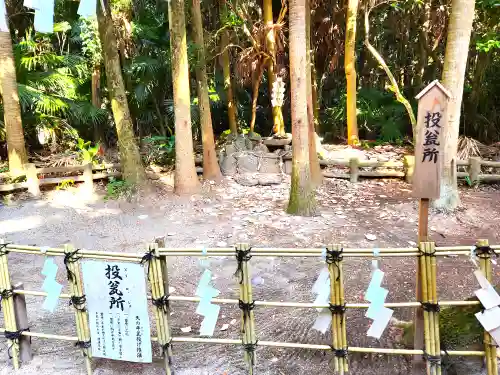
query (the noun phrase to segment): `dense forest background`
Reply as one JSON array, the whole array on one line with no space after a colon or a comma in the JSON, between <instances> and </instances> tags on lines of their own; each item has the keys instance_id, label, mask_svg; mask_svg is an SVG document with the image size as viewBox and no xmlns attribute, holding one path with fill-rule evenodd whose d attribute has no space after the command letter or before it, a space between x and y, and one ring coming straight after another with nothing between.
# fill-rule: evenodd
<instances>
[{"instance_id":1,"label":"dense forest background","mask_svg":"<svg viewBox=\"0 0 500 375\"><path fill-rule=\"evenodd\" d=\"M92 19L79 18L77 14L78 1L56 0L54 34L43 34L33 31L33 12L23 6L23 0L9 0L7 4L15 57L24 131L29 149L40 149L39 139L51 134L57 135L55 149L66 147L65 142L73 143L79 137L86 140L100 140L109 145L117 143L105 84L106 80L96 22ZM124 79L135 132L141 138L173 135L173 102L170 41L166 2L151 0L113 0L111 3ZM259 65L254 57L258 46L264 44L265 33L261 1L227 1L225 9L214 1L202 2L202 9L213 125L216 136L229 129L223 74L221 63L222 49L219 41L221 33L228 31L233 87L236 103L238 124L242 130L249 127L252 109L252 90L257 79L261 79L256 109L255 131L263 136L272 135L272 110L267 75L259 72ZM421 1L409 0L378 5L370 14L370 40L385 60L397 80L402 91L416 110L415 95L428 83L441 77L451 2L444 0ZM467 66L461 121L461 133L487 143L500 141L500 25L500 7L497 1L478 0ZM344 53L347 1L315 1L311 2L311 44L315 81L317 89L317 115L320 133L329 141L346 141L346 87L344 67ZM384 141L400 141L411 135L411 126L405 108L395 98L384 72L363 44L365 31L363 13L369 2L361 1L357 20L356 65L358 76L357 110L360 139ZM191 3L186 1L186 20L191 87L191 108L195 141L201 138L196 85L197 46L192 38ZM290 132L290 113L287 34L286 21L274 25L277 38L277 73L285 82L286 91L283 112L286 131ZM286 9L286 4L273 0L274 22ZM2 120L0 124L0 140L6 138Z\"/></svg>"}]
</instances>

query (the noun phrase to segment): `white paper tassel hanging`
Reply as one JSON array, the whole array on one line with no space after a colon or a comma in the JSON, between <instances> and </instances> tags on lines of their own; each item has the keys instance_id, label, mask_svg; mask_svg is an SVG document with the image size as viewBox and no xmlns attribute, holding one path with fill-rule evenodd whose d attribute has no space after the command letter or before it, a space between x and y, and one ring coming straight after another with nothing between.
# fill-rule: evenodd
<instances>
[{"instance_id":1,"label":"white paper tassel hanging","mask_svg":"<svg viewBox=\"0 0 500 375\"><path fill-rule=\"evenodd\" d=\"M91 17L96 16L97 0L80 0L80 2L79 7L77 12L80 16L85 17Z\"/></svg>"},{"instance_id":2,"label":"white paper tassel hanging","mask_svg":"<svg viewBox=\"0 0 500 375\"><path fill-rule=\"evenodd\" d=\"M35 8L35 12L34 27L37 32L44 33L53 33L54 25L54 0L45 0L44 7Z\"/></svg>"},{"instance_id":3,"label":"white paper tassel hanging","mask_svg":"<svg viewBox=\"0 0 500 375\"><path fill-rule=\"evenodd\" d=\"M8 22L6 8L5 4L5 0L0 0L0 32L9 32Z\"/></svg>"}]
</instances>

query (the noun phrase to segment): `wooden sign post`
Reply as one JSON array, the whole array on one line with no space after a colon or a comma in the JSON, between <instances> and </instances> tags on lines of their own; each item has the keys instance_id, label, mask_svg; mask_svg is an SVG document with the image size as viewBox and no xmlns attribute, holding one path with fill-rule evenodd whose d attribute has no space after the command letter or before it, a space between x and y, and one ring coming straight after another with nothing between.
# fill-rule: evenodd
<instances>
[{"instance_id":1,"label":"wooden sign post","mask_svg":"<svg viewBox=\"0 0 500 375\"><path fill-rule=\"evenodd\" d=\"M444 141L442 137L443 129L447 122L447 112L448 102L451 96L449 92L436 79L420 92L416 97L418 103L417 134L415 148L415 167L413 179L413 196L420 199L419 206L418 243L428 242L428 219L430 199L440 198L440 181L442 166L442 154ZM414 348L424 348L424 322L423 311L419 307L416 311L414 326ZM416 294L418 301L422 301L421 272L419 262L417 262L417 269ZM422 362L422 356L416 356L415 361Z\"/></svg>"}]
</instances>

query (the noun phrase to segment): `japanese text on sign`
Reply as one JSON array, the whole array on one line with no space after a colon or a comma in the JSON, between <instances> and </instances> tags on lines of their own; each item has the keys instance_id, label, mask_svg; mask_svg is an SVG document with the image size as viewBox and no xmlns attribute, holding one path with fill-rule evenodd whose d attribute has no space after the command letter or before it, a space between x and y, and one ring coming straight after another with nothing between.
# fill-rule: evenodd
<instances>
[{"instance_id":1,"label":"japanese text on sign","mask_svg":"<svg viewBox=\"0 0 500 375\"><path fill-rule=\"evenodd\" d=\"M87 298L92 344L92 355L97 357L136 362L151 362L152 358L150 334L150 329L144 272L144 268L137 264L93 261L89 261L82 264L85 291Z\"/></svg>"},{"instance_id":2,"label":"japanese text on sign","mask_svg":"<svg viewBox=\"0 0 500 375\"><path fill-rule=\"evenodd\" d=\"M439 154L439 147L440 145L439 141L440 129L441 128L440 121L443 115L438 111L434 112L427 112L425 119L425 128L424 141L423 146L424 146L422 162L430 162L437 163Z\"/></svg>"}]
</instances>

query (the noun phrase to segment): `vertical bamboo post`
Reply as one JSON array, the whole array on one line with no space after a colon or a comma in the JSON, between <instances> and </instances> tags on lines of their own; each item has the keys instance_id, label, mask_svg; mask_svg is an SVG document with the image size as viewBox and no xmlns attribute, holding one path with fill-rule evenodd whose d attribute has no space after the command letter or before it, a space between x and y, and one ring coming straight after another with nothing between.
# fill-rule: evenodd
<instances>
[{"instance_id":1,"label":"vertical bamboo post","mask_svg":"<svg viewBox=\"0 0 500 375\"><path fill-rule=\"evenodd\" d=\"M236 247L236 257L238 261L238 271L236 275L238 279L240 291L240 307L243 305L248 306L252 303L251 298L251 283L250 276L247 274L248 270L248 261L250 258L250 246L247 244L238 244ZM254 316L251 310L242 309L241 314L241 320L242 343L245 349L244 357L248 365L248 371L249 375L254 375L255 354L253 345L257 343L251 340L255 334L253 331L253 320Z\"/></svg>"},{"instance_id":2,"label":"vertical bamboo post","mask_svg":"<svg viewBox=\"0 0 500 375\"><path fill-rule=\"evenodd\" d=\"M358 182L359 174L359 162L358 158L351 158L350 160L349 158L350 176L350 182L352 183L356 183Z\"/></svg>"},{"instance_id":3,"label":"vertical bamboo post","mask_svg":"<svg viewBox=\"0 0 500 375\"><path fill-rule=\"evenodd\" d=\"M24 295L20 294L14 294L14 309L16 325L20 331L29 328L27 312L26 300ZM19 340L20 358L21 362L26 363L32 360L33 356L32 357L31 342L30 337L22 336ZM14 290L24 290L24 283L16 283L14 286Z\"/></svg>"},{"instance_id":4,"label":"vertical bamboo post","mask_svg":"<svg viewBox=\"0 0 500 375\"><path fill-rule=\"evenodd\" d=\"M428 270L429 290L431 290L431 294L430 298L432 303L436 306L438 306L437 289L437 260L435 254L435 245L432 241L431 243L427 243L427 249L429 266ZM439 308L436 308L435 311L431 312L433 328L434 345L434 349L433 356L437 358L441 356L440 340L439 321ZM438 366L435 366L437 375L441 375L442 370L440 361Z\"/></svg>"},{"instance_id":5,"label":"vertical bamboo post","mask_svg":"<svg viewBox=\"0 0 500 375\"><path fill-rule=\"evenodd\" d=\"M148 245L148 251L153 251L154 256L150 260L149 280L151 285L152 297L154 306L154 310L157 326L158 338L158 342L162 348L163 352L165 370L167 375L172 375L171 364L172 353L171 342L171 337L168 319L169 315L168 300L168 295L165 291L165 286L163 276L164 268L161 260L159 256L158 243L156 242Z\"/></svg>"},{"instance_id":6,"label":"vertical bamboo post","mask_svg":"<svg viewBox=\"0 0 500 375\"><path fill-rule=\"evenodd\" d=\"M254 301L253 300L252 286L251 279L251 269L250 262L246 261L243 265L244 272L245 276L246 288L246 302L253 305ZM249 337L250 343L255 345L257 342L255 330L255 318L253 308L249 311L247 319L248 323L249 329L250 327L249 333ZM255 353L253 353L252 364L253 368L256 364L256 358ZM249 250L251 248L245 243L245 250Z\"/></svg>"},{"instance_id":7,"label":"vertical bamboo post","mask_svg":"<svg viewBox=\"0 0 500 375\"><path fill-rule=\"evenodd\" d=\"M478 157L471 157L469 160L469 173L470 183L474 183L479 181L479 176L481 172L481 159Z\"/></svg>"},{"instance_id":8,"label":"vertical bamboo post","mask_svg":"<svg viewBox=\"0 0 500 375\"><path fill-rule=\"evenodd\" d=\"M31 195L35 197L39 197L41 195L38 177L36 167L34 163L29 163L25 165L27 183L28 185L28 191Z\"/></svg>"},{"instance_id":9,"label":"vertical bamboo post","mask_svg":"<svg viewBox=\"0 0 500 375\"><path fill-rule=\"evenodd\" d=\"M423 303L429 303L428 293L427 272L427 266L426 257L427 259L426 243L424 242L419 243L421 254L419 258L420 268L420 277L421 281L420 284L422 288L421 293L422 298L421 301ZM430 355L432 351L431 346L429 311L424 310L423 314L424 320L424 332L425 352ZM431 367L429 362L427 360L426 366L428 375L431 375Z\"/></svg>"},{"instance_id":10,"label":"vertical bamboo post","mask_svg":"<svg viewBox=\"0 0 500 375\"><path fill-rule=\"evenodd\" d=\"M498 375L498 364L495 341L486 330L484 333L484 342L486 362L487 371L487 375ZM480 268L487 280L491 283L493 274L492 272L491 255L489 252L484 251L479 255ZM476 244L477 247L488 248L489 246L489 241L485 239L479 239Z\"/></svg>"},{"instance_id":11,"label":"vertical bamboo post","mask_svg":"<svg viewBox=\"0 0 500 375\"><path fill-rule=\"evenodd\" d=\"M64 246L65 258L65 262L68 272L68 282L71 296L83 299L84 296L83 291L83 285L80 270L78 254L74 253L75 249L72 245L68 244ZM90 343L90 330L88 324L88 314L86 309L80 305L75 306L75 314L76 326L78 341L82 343ZM87 373L88 375L92 375L91 351L90 347L81 347L84 355Z\"/></svg>"},{"instance_id":12,"label":"vertical bamboo post","mask_svg":"<svg viewBox=\"0 0 500 375\"><path fill-rule=\"evenodd\" d=\"M341 245L332 245L327 248L327 256L326 260L330 277L330 305L335 306L339 310L332 310L332 346L335 351L340 350L347 351L346 327L345 312L341 311L340 307L344 306L343 272L342 263L342 249ZM338 356L335 352L334 363L335 371L341 374L348 371L347 357Z\"/></svg>"},{"instance_id":13,"label":"vertical bamboo post","mask_svg":"<svg viewBox=\"0 0 500 375\"><path fill-rule=\"evenodd\" d=\"M415 157L412 155L405 155L404 157L404 161L405 179L407 183L412 183L413 181L413 177L415 165Z\"/></svg>"},{"instance_id":14,"label":"vertical bamboo post","mask_svg":"<svg viewBox=\"0 0 500 375\"><path fill-rule=\"evenodd\" d=\"M1 305L4 317L5 330L9 332L17 332L17 327L15 317L13 298L1 298ZM5 245L4 241L0 239L0 290L12 290L7 260L7 253L6 249L2 249L1 245ZM8 339L8 346L11 350L12 361L15 370L19 370L19 347L18 340L12 340Z\"/></svg>"}]
</instances>

